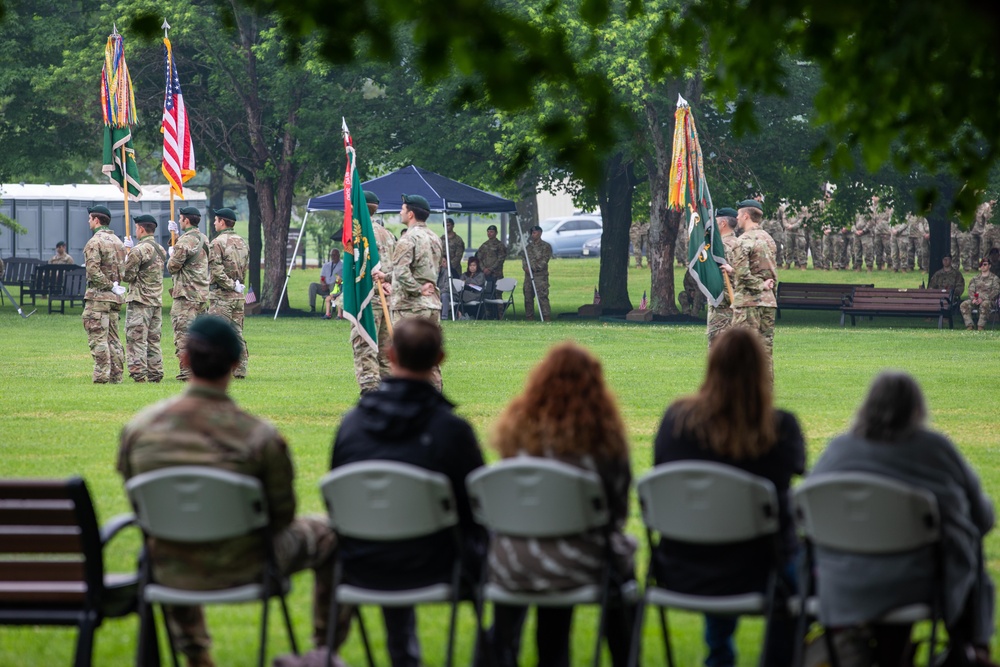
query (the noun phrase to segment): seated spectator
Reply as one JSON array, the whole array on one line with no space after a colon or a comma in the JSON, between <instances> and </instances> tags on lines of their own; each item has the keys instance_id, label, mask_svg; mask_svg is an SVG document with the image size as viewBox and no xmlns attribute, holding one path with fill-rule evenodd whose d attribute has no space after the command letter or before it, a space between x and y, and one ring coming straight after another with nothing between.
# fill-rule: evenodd
<instances>
[{"instance_id":1,"label":"seated spectator","mask_svg":"<svg viewBox=\"0 0 1000 667\"><path fill-rule=\"evenodd\" d=\"M332 580L332 556L337 542L325 516L295 517L294 472L287 445L274 426L241 410L226 393L232 372L238 366L242 347L237 334L225 319L203 314L189 326L182 363L190 367L192 377L180 396L158 403L139 413L122 431L117 467L125 481L144 472L173 466L194 465L212 467L260 479L267 502L278 567L286 575L308 568L314 569L313 639L317 647L325 645ZM256 537L244 537L197 545L157 540L148 544L155 581L166 585L203 591L259 582L262 572L261 545ZM210 639L201 607L167 606L166 616L177 651L186 655L189 667L212 667ZM345 639L352 610L346 609L339 622L338 645ZM308 655L317 659L326 653L318 648Z\"/></svg>"},{"instance_id":2,"label":"seated spectator","mask_svg":"<svg viewBox=\"0 0 1000 667\"><path fill-rule=\"evenodd\" d=\"M928 284L928 289L946 289L950 291L953 299L953 304L957 304L960 300L965 288L965 280L960 270L952 266L952 260L950 256L944 256L942 259L942 268L935 272Z\"/></svg>"},{"instance_id":3,"label":"seated spectator","mask_svg":"<svg viewBox=\"0 0 1000 667\"><path fill-rule=\"evenodd\" d=\"M614 400L604 381L601 365L592 354L572 343L564 343L552 349L544 360L533 370L521 395L514 399L500 416L492 440L503 459L523 455L555 459L597 473L602 480L615 528L611 546L616 555L613 580L616 589L633 578L634 540L623 533L628 514L631 467L625 428ZM523 592L562 591L600 582L605 543L602 531L593 531L575 536L548 540L517 538L494 534L489 557L490 580L509 590ZM562 667L570 665L569 644L573 608L538 607L536 639L539 666ZM489 646L497 665L504 667L516 666L526 607L496 604ZM606 629L609 646L615 667L626 665L634 607L612 597Z\"/></svg>"},{"instance_id":4,"label":"seated spectator","mask_svg":"<svg viewBox=\"0 0 1000 667\"><path fill-rule=\"evenodd\" d=\"M944 618L953 647L974 647L975 660L948 664L989 664L989 644L993 631L993 584L985 570L982 556L983 538L995 523L991 500L984 494L977 476L946 436L926 429L926 409L921 390L913 378L903 372L884 372L874 380L849 432L832 439L811 474L856 471L885 475L933 493L937 499L944 544ZM930 601L933 560L927 553L871 556L833 552L816 547L821 616L826 626L849 628L897 607ZM898 665L909 648L911 627L870 625L878 665Z\"/></svg>"},{"instance_id":5,"label":"seated spectator","mask_svg":"<svg viewBox=\"0 0 1000 667\"><path fill-rule=\"evenodd\" d=\"M331 291L324 299L324 319L341 319L343 311L343 283L339 276L332 287ZM378 303L373 303L373 308L379 307Z\"/></svg>"},{"instance_id":6,"label":"seated spectator","mask_svg":"<svg viewBox=\"0 0 1000 667\"><path fill-rule=\"evenodd\" d=\"M396 325L389 355L392 377L385 379L377 390L362 395L356 408L345 416L333 442L332 469L357 461L378 460L398 461L441 473L449 478L457 505L469 586L478 580L485 554L486 530L474 523L465 485L466 476L484 463L472 426L453 413L453 405L431 385L432 372L444 358L440 325L425 318L405 318ZM346 583L387 590L425 586L449 581L454 555L453 537L447 529L431 536L397 542L378 542L343 538L341 552ZM387 646L393 667L417 667L422 663L416 635L415 615L412 606L382 609L387 635Z\"/></svg>"},{"instance_id":7,"label":"seated spectator","mask_svg":"<svg viewBox=\"0 0 1000 667\"><path fill-rule=\"evenodd\" d=\"M466 272L462 274L461 279L465 281L465 286L462 295L462 303L481 301L485 296L484 292L486 283L486 277L484 272L480 270L479 262L478 258L474 256L468 260ZM463 314L467 319L472 313L463 306ZM478 310L477 306L474 310Z\"/></svg>"},{"instance_id":8,"label":"seated spectator","mask_svg":"<svg viewBox=\"0 0 1000 667\"><path fill-rule=\"evenodd\" d=\"M768 573L777 564L785 593L794 587L794 562L798 548L787 497L791 478L804 472L806 456L802 430L793 414L774 408L767 356L757 333L743 328L728 329L714 339L703 384L695 395L680 399L667 409L654 442L654 465L687 460L711 461L726 464L771 481L775 485L779 502L780 540L779 562L775 564L772 538L766 537L733 546L694 545L661 538L655 555L656 579L660 586L677 592L705 595L730 595L765 591ZM738 617L705 615L705 635L709 655L704 663L710 667L732 666L736 660L732 639ZM768 664L786 666L792 662L795 623L788 616L775 613L767 640Z\"/></svg>"},{"instance_id":9,"label":"seated spectator","mask_svg":"<svg viewBox=\"0 0 1000 667\"><path fill-rule=\"evenodd\" d=\"M983 331L1000 295L1000 279L991 270L991 261L987 258L983 258L979 265L979 274L970 280L968 287L968 299L960 304L960 310L967 330L974 330L973 307L978 310L978 329Z\"/></svg>"},{"instance_id":10,"label":"seated spectator","mask_svg":"<svg viewBox=\"0 0 1000 667\"><path fill-rule=\"evenodd\" d=\"M71 265L75 264L73 257L66 252L66 242L60 240L55 246L56 254L51 257L48 264L60 264Z\"/></svg>"},{"instance_id":11,"label":"seated spectator","mask_svg":"<svg viewBox=\"0 0 1000 667\"><path fill-rule=\"evenodd\" d=\"M329 254L329 260L321 266L320 283L310 283L309 288L309 294L310 312L316 312L316 299L317 295L328 296L333 288L334 284L342 281L343 263L338 249L332 248Z\"/></svg>"}]
</instances>

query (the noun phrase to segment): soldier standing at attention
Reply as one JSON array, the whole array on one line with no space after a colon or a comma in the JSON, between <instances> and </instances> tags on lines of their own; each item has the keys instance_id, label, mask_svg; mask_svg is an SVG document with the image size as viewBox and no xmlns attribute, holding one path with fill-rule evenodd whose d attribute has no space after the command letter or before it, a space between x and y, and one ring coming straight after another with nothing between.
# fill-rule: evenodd
<instances>
[{"instance_id":1,"label":"soldier standing at attention","mask_svg":"<svg viewBox=\"0 0 1000 667\"><path fill-rule=\"evenodd\" d=\"M783 221L783 210L779 207L775 217L767 219L763 222L762 227L774 240L776 247L775 261L777 266L783 266L785 257L785 234Z\"/></svg>"},{"instance_id":2,"label":"soldier standing at attention","mask_svg":"<svg viewBox=\"0 0 1000 667\"><path fill-rule=\"evenodd\" d=\"M525 275L523 291L525 300L525 319L531 322L534 318L534 300L537 292L538 301L543 320L547 322L550 318L548 264L553 255L551 245L541 239L542 228L536 225L530 229L530 238L525 245L525 255L522 259L522 265Z\"/></svg>"},{"instance_id":3,"label":"soldier standing at attention","mask_svg":"<svg viewBox=\"0 0 1000 667\"><path fill-rule=\"evenodd\" d=\"M984 330L987 322L1000 292L1000 278L991 272L991 261L984 257L979 264L980 273L970 280L968 288L969 299L960 303L960 311L967 329L973 331L974 325L972 314L973 307L977 307L979 312L978 327L980 331Z\"/></svg>"},{"instance_id":4,"label":"soldier standing at attention","mask_svg":"<svg viewBox=\"0 0 1000 667\"><path fill-rule=\"evenodd\" d=\"M869 273L873 271L875 260L875 230L876 220L874 216L861 213L856 216L854 231L853 267L855 271L861 271L865 263Z\"/></svg>"},{"instance_id":5,"label":"soldier standing at attention","mask_svg":"<svg viewBox=\"0 0 1000 667\"><path fill-rule=\"evenodd\" d=\"M48 264L56 264L71 265L75 264L73 257L66 252L66 245L65 241L59 241L56 245L56 254L50 258ZM0 272L0 278L2 278L2 272Z\"/></svg>"},{"instance_id":6,"label":"soldier standing at attention","mask_svg":"<svg viewBox=\"0 0 1000 667\"><path fill-rule=\"evenodd\" d=\"M227 319L236 332L242 346L242 351L239 364L233 373L233 378L244 379L247 373L248 353L243 331L245 304L245 282L249 261L249 248L247 242L233 230L236 220L236 213L231 208L222 208L215 212L214 227L218 235L211 241L209 248L209 271L210 275L209 296L209 313Z\"/></svg>"},{"instance_id":7,"label":"soldier standing at attention","mask_svg":"<svg viewBox=\"0 0 1000 667\"><path fill-rule=\"evenodd\" d=\"M975 270L979 258L987 254L988 248L982 248L983 235L986 231L986 224L992 218L993 210L996 200L982 202L977 208L973 225L969 233L969 239L963 260L966 270L970 271Z\"/></svg>"},{"instance_id":8,"label":"soldier standing at attention","mask_svg":"<svg viewBox=\"0 0 1000 667\"><path fill-rule=\"evenodd\" d=\"M118 327L122 298L126 290L119 284L122 279L122 266L125 260L125 249L122 243L110 228L110 210L103 206L96 206L88 209L89 216L88 221L92 234L84 248L87 283L82 317L94 363L93 382L99 384L122 382L124 359L124 350L120 341Z\"/></svg>"},{"instance_id":9,"label":"soldier standing at attention","mask_svg":"<svg viewBox=\"0 0 1000 667\"><path fill-rule=\"evenodd\" d=\"M381 270L372 272L373 277L383 280L383 291L392 296L391 313L393 321L413 317L423 317L440 323L441 296L436 283L443 256L441 240L425 225L430 213L429 203L423 196L403 194L400 219L407 227L406 231L396 243L392 256L392 265ZM441 392L442 382L439 366L435 366L432 375L432 384Z\"/></svg>"},{"instance_id":10,"label":"soldier standing at attention","mask_svg":"<svg viewBox=\"0 0 1000 667\"><path fill-rule=\"evenodd\" d=\"M651 223L638 221L632 224L629 231L630 240L632 247L632 252L636 262L636 268L642 268L643 249L644 245L648 245L649 229ZM686 246L682 250L685 257L687 253L686 245L681 238L681 232L679 229L676 247Z\"/></svg>"},{"instance_id":11,"label":"soldier standing at attention","mask_svg":"<svg viewBox=\"0 0 1000 667\"><path fill-rule=\"evenodd\" d=\"M163 379L163 371L161 347L163 272L167 257L166 253L154 238L157 222L152 215L141 215L134 218L138 241L129 251L123 271L123 280L129 283L129 290L125 300L128 304L125 329L127 365L130 377L137 383L147 382L158 383Z\"/></svg>"},{"instance_id":12,"label":"soldier standing at attention","mask_svg":"<svg viewBox=\"0 0 1000 667\"><path fill-rule=\"evenodd\" d=\"M376 293L371 305L377 335L378 349L377 353L371 347L358 333L352 333L351 343L354 351L354 362L356 378L362 394L374 391L380 386L382 379L390 376L388 351L392 343L379 296ZM380 275L391 276L396 239L383 225L381 220L373 218L372 225L381 266ZM363 191L370 215L374 215L378 209L380 201L375 192Z\"/></svg>"},{"instance_id":13,"label":"soldier standing at attention","mask_svg":"<svg viewBox=\"0 0 1000 667\"><path fill-rule=\"evenodd\" d=\"M168 225L170 232L182 231L174 246L169 247L167 269L173 278L173 286L170 291L173 301L170 313L174 336L175 352L180 364L180 370L176 379L184 381L189 379L190 373L182 357L189 325L199 315L206 312L209 298L209 240L198 230L201 214L195 207L184 207L179 210L180 225L172 221Z\"/></svg>"},{"instance_id":14,"label":"soldier standing at attention","mask_svg":"<svg viewBox=\"0 0 1000 667\"><path fill-rule=\"evenodd\" d=\"M508 249L497 237L497 226L490 224L486 231L488 240L479 247L477 254L488 284L503 278L504 263L507 257Z\"/></svg>"},{"instance_id":15,"label":"soldier standing at attention","mask_svg":"<svg viewBox=\"0 0 1000 667\"><path fill-rule=\"evenodd\" d=\"M760 228L763 212L760 203L754 200L745 200L738 205L737 224L743 233L736 241L732 254L732 263L723 267L734 279L734 297L732 326L743 326L758 332L764 345L773 379L773 338L777 304L774 291L777 275L774 259L775 248L773 240Z\"/></svg>"},{"instance_id":16,"label":"soldier standing at attention","mask_svg":"<svg viewBox=\"0 0 1000 667\"><path fill-rule=\"evenodd\" d=\"M788 243L788 251L786 257L789 269L794 264L799 270L806 270L808 257L809 245L808 231L806 225L809 215L808 208L802 205L797 213L791 212L786 208L784 214L785 221L786 239ZM822 259L814 247L814 268L822 268Z\"/></svg>"},{"instance_id":17,"label":"soldier standing at attention","mask_svg":"<svg viewBox=\"0 0 1000 667\"><path fill-rule=\"evenodd\" d=\"M464 258L465 244L461 236L454 232L454 221L451 217L446 219L446 232L448 249L450 256L450 278L460 278L462 274L462 263ZM440 239L442 245L447 241L445 236L441 236Z\"/></svg>"},{"instance_id":18,"label":"soldier standing at attention","mask_svg":"<svg viewBox=\"0 0 1000 667\"><path fill-rule=\"evenodd\" d=\"M928 289L946 289L950 291L953 304L958 302L964 292L965 284L965 280L961 272L954 267L952 258L946 254L942 259L942 268L933 274L928 284Z\"/></svg>"},{"instance_id":19,"label":"soldier standing at attention","mask_svg":"<svg viewBox=\"0 0 1000 667\"><path fill-rule=\"evenodd\" d=\"M708 347L711 348L713 340L725 330L731 326L733 313L732 304L729 299L728 290L724 290L718 306L708 306L707 329ZM733 252L737 239L735 233L737 210L730 208L718 209L716 216L716 221L725 249L726 260L731 263Z\"/></svg>"}]
</instances>

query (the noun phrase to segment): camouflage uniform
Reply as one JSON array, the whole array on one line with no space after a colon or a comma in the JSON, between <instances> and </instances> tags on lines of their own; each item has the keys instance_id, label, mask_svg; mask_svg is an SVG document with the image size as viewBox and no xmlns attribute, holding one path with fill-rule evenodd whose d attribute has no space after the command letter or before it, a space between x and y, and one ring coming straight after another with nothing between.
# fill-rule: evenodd
<instances>
[{"instance_id":1,"label":"camouflage uniform","mask_svg":"<svg viewBox=\"0 0 1000 667\"><path fill-rule=\"evenodd\" d=\"M987 256L992 248L1000 248L1000 226L987 221L981 240L980 252L983 257Z\"/></svg>"},{"instance_id":2,"label":"camouflage uniform","mask_svg":"<svg viewBox=\"0 0 1000 667\"><path fill-rule=\"evenodd\" d=\"M545 321L550 321L550 316L548 264L553 255L551 245L539 238L538 240L528 239L525 248L525 257L522 257L522 265L525 275L523 291L525 302L525 314L526 320L534 320L534 302L536 294L542 316ZM528 273L528 263L529 259L532 274ZM534 279L534 285L532 281L532 275Z\"/></svg>"},{"instance_id":3,"label":"camouflage uniform","mask_svg":"<svg viewBox=\"0 0 1000 667\"><path fill-rule=\"evenodd\" d=\"M209 247L210 294L209 313L223 318L229 321L239 337L242 349L239 365L233 372L235 378L246 378L248 358L247 346L243 334L245 303L245 295L235 291L235 281L245 283L249 260L249 248L247 242L232 229L228 228L220 231Z\"/></svg>"},{"instance_id":4,"label":"camouflage uniform","mask_svg":"<svg viewBox=\"0 0 1000 667\"><path fill-rule=\"evenodd\" d=\"M863 270L862 263L867 264L869 273L875 266L875 239L874 230L876 222L875 216L860 214L856 218L852 237L853 249L853 268L857 271ZM861 232L860 236L856 232Z\"/></svg>"},{"instance_id":5,"label":"camouflage uniform","mask_svg":"<svg viewBox=\"0 0 1000 667\"><path fill-rule=\"evenodd\" d=\"M396 243L392 256L392 322L411 317L423 317L439 323L442 305L440 291L436 286L443 250L440 239L429 230L424 222L415 221ZM432 383L440 392L443 386L439 365L433 369ZM427 283L435 284L435 291L429 296L421 295L421 287Z\"/></svg>"},{"instance_id":6,"label":"camouflage uniform","mask_svg":"<svg viewBox=\"0 0 1000 667\"><path fill-rule=\"evenodd\" d=\"M130 377L137 382L159 382L163 377L163 370L161 348L163 271L167 254L151 234L139 240L127 255L122 278L129 283L129 291L125 299L128 305L126 321L126 355Z\"/></svg>"},{"instance_id":7,"label":"camouflage uniform","mask_svg":"<svg viewBox=\"0 0 1000 667\"><path fill-rule=\"evenodd\" d=\"M870 214L874 219L874 251L876 266L879 270L892 266L891 253L891 231L890 226L891 210L884 210L880 211L873 207Z\"/></svg>"},{"instance_id":8,"label":"camouflage uniform","mask_svg":"<svg viewBox=\"0 0 1000 667\"><path fill-rule=\"evenodd\" d=\"M982 202L976 210L973 226L968 233L967 249L963 257L963 265L966 271L973 271L978 270L978 265L979 261L986 253L982 251L983 239L983 235L986 230L987 221L991 218L993 213L992 208L989 202Z\"/></svg>"},{"instance_id":9,"label":"camouflage uniform","mask_svg":"<svg viewBox=\"0 0 1000 667\"><path fill-rule=\"evenodd\" d=\"M188 325L199 315L206 312L209 298L209 240L197 228L192 227L179 236L173 248L173 253L167 264L167 269L173 278L173 286L170 292L173 302L170 312L174 335L175 352L179 360L186 343ZM183 380L189 378L189 369L182 363L177 378Z\"/></svg>"},{"instance_id":10,"label":"camouflage uniform","mask_svg":"<svg viewBox=\"0 0 1000 667\"><path fill-rule=\"evenodd\" d=\"M920 270L925 270L929 263L929 241L925 236L929 231L929 224L925 217L910 215L907 218L908 227L907 232L909 237L910 245L907 256L907 266L912 267L915 259Z\"/></svg>"},{"instance_id":11,"label":"camouflage uniform","mask_svg":"<svg viewBox=\"0 0 1000 667\"><path fill-rule=\"evenodd\" d=\"M836 254L835 239L839 234L835 233L831 225L826 224L821 227L822 237L820 257L813 255L814 268L831 269L835 268L835 258Z\"/></svg>"},{"instance_id":12,"label":"camouflage uniform","mask_svg":"<svg viewBox=\"0 0 1000 667\"><path fill-rule=\"evenodd\" d=\"M794 263L799 269L805 269L807 265L809 246L809 241L805 224L808 218L808 207L802 207L796 212L792 212L790 208L785 209L783 213L785 220L786 240L788 244L788 252L786 258L789 268ZM822 264L822 258L818 258L814 253L814 267L819 259Z\"/></svg>"},{"instance_id":13,"label":"camouflage uniform","mask_svg":"<svg viewBox=\"0 0 1000 667\"><path fill-rule=\"evenodd\" d=\"M332 578L331 558L337 542L325 516L294 517L296 502L293 484L294 472L287 444L273 425L241 410L223 391L193 384L179 396L145 408L121 432L117 469L125 480L149 471L180 465L206 466L259 478L266 498L278 566L284 575L308 568L314 569L313 637L317 645L325 645ZM157 583L200 591L259 582L262 566L260 538L257 534L203 544L177 543L164 540L149 540L147 545ZM193 660L205 659L211 643L200 607L167 607L167 618L177 649ZM341 616L339 641L346 637L346 627Z\"/></svg>"},{"instance_id":14,"label":"camouflage uniform","mask_svg":"<svg viewBox=\"0 0 1000 667\"><path fill-rule=\"evenodd\" d=\"M678 298L681 312L692 317L696 317L706 302L706 298L699 288L697 283L691 275L689 271L685 270L683 280L683 291L679 293Z\"/></svg>"},{"instance_id":15,"label":"camouflage uniform","mask_svg":"<svg viewBox=\"0 0 1000 667\"><path fill-rule=\"evenodd\" d=\"M385 320L380 298L377 293L372 300L372 309L377 337L378 349L377 353L352 327L351 343L354 353L354 365L356 378L362 393L376 390L383 379L390 375L388 356L388 350L391 345L391 338L388 332L388 324ZM380 259L380 270L388 276L392 276L393 256L396 243L395 237L381 224L373 222L373 230Z\"/></svg>"},{"instance_id":16,"label":"camouflage uniform","mask_svg":"<svg viewBox=\"0 0 1000 667\"><path fill-rule=\"evenodd\" d=\"M504 265L508 252L508 248L497 238L487 240L481 245L476 253L479 260L481 269L485 271L489 268L490 272L487 279L494 280L498 280L504 277L503 273Z\"/></svg>"},{"instance_id":17,"label":"camouflage uniform","mask_svg":"<svg viewBox=\"0 0 1000 667\"><path fill-rule=\"evenodd\" d=\"M762 228L771 236L775 243L776 249L775 261L777 266L781 266L784 264L785 256L784 246L785 242L785 235L784 226L777 217L776 218L765 220L762 224Z\"/></svg>"},{"instance_id":18,"label":"camouflage uniform","mask_svg":"<svg viewBox=\"0 0 1000 667\"><path fill-rule=\"evenodd\" d=\"M961 267L962 251L963 235L961 229L956 222L951 222L950 226L951 242L949 254L952 260L953 267Z\"/></svg>"},{"instance_id":19,"label":"camouflage uniform","mask_svg":"<svg viewBox=\"0 0 1000 667\"><path fill-rule=\"evenodd\" d=\"M905 262L909 245L909 239L906 233L906 222L890 223L891 261L893 271L898 272L902 270L906 271Z\"/></svg>"},{"instance_id":20,"label":"camouflage uniform","mask_svg":"<svg viewBox=\"0 0 1000 667\"><path fill-rule=\"evenodd\" d=\"M957 302L960 298L964 291L965 285L965 280L961 272L954 265L938 270L930 279L928 283L928 289L946 289L950 290L953 297L953 302Z\"/></svg>"},{"instance_id":21,"label":"camouflage uniform","mask_svg":"<svg viewBox=\"0 0 1000 667\"><path fill-rule=\"evenodd\" d=\"M972 308L977 307L979 312L978 329L983 330L996 304L996 300L1000 294L1000 279L991 272L984 276L980 273L970 280L968 287L969 298L960 304L960 311L967 328L973 328ZM974 306L972 299L977 293L982 301L978 306Z\"/></svg>"},{"instance_id":22,"label":"camouflage uniform","mask_svg":"<svg viewBox=\"0 0 1000 667\"><path fill-rule=\"evenodd\" d=\"M448 251L450 254L452 277L456 277L461 275L463 271L462 266L462 262L464 258L465 244L461 236L452 231L448 238ZM445 241L445 235L439 238L443 249Z\"/></svg>"},{"instance_id":23,"label":"camouflage uniform","mask_svg":"<svg viewBox=\"0 0 1000 667\"><path fill-rule=\"evenodd\" d=\"M56 265L74 265L75 262L72 256L65 252L63 255L56 254L51 257L48 263ZM2 277L2 272L0 272L0 277Z\"/></svg>"},{"instance_id":24,"label":"camouflage uniform","mask_svg":"<svg viewBox=\"0 0 1000 667\"><path fill-rule=\"evenodd\" d=\"M732 326L742 326L755 330L760 334L767 356L767 362L773 375L773 338L777 305L774 289L766 289L762 283L768 279L778 280L774 259L775 248L773 240L762 229L752 229L743 233L737 240L733 248L731 264L734 270L734 297Z\"/></svg>"},{"instance_id":25,"label":"camouflage uniform","mask_svg":"<svg viewBox=\"0 0 1000 667\"><path fill-rule=\"evenodd\" d=\"M643 251L644 247L648 247L650 222L634 222L629 229L629 236L632 247L632 253L635 259L636 267L641 269L642 265ZM680 249L681 255L686 257L687 251L686 244L683 243L679 231L675 250ZM677 251L674 257L678 257Z\"/></svg>"},{"instance_id":26,"label":"camouflage uniform","mask_svg":"<svg viewBox=\"0 0 1000 667\"><path fill-rule=\"evenodd\" d=\"M94 363L93 379L95 383L118 383L122 380L124 361L124 350L120 341L118 327L122 298L112 292L113 282L122 282L122 266L125 260L125 247L108 226L100 226L93 233L84 248L87 282L82 319Z\"/></svg>"},{"instance_id":27,"label":"camouflage uniform","mask_svg":"<svg viewBox=\"0 0 1000 667\"><path fill-rule=\"evenodd\" d=\"M708 346L710 350L714 338L731 326L733 314L731 301L729 299L728 290L724 289L722 298L718 306L708 306L707 329ZM722 236L727 261L731 263L734 249L737 241L736 235L731 233Z\"/></svg>"}]
</instances>

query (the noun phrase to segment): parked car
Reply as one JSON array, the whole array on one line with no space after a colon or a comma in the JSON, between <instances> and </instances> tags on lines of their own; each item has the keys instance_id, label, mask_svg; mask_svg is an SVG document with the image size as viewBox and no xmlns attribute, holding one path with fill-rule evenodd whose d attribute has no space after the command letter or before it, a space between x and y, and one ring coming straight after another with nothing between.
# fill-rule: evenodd
<instances>
[{"instance_id":1,"label":"parked car","mask_svg":"<svg viewBox=\"0 0 1000 667\"><path fill-rule=\"evenodd\" d=\"M602 232L602 221L600 215L586 214L573 215L546 219L540 223L542 230L542 239L552 246L554 257L583 257L583 246L586 242L595 238L599 238Z\"/></svg>"},{"instance_id":2,"label":"parked car","mask_svg":"<svg viewBox=\"0 0 1000 667\"><path fill-rule=\"evenodd\" d=\"M598 236L584 243L582 249L582 253L584 257L600 257L601 253L601 236Z\"/></svg>"}]
</instances>

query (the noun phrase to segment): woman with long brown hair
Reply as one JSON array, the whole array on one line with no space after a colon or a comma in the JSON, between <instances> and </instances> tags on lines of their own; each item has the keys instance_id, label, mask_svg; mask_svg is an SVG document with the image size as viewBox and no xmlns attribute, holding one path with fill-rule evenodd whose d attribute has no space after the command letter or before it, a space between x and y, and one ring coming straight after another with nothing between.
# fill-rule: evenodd
<instances>
[{"instance_id":1,"label":"woman with long brown hair","mask_svg":"<svg viewBox=\"0 0 1000 667\"><path fill-rule=\"evenodd\" d=\"M805 472L805 445L799 424L792 414L773 407L769 361L757 333L746 328L730 328L713 341L704 382L696 394L678 400L667 409L654 443L654 465L686 460L701 460L727 464L772 481L778 493L781 536L780 568L788 584L794 581L792 564L797 548L788 500L788 490L792 476ZM660 586L677 592L707 595L729 595L765 591L767 574L774 564L773 542L768 537L731 546L697 545L661 539L655 555L656 578ZM705 664L709 667L727 667L736 663L732 640L738 618L705 615L705 639L710 651ZM775 617L768 640L768 665L790 665L794 630L790 619Z\"/></svg>"},{"instance_id":2,"label":"woman with long brown hair","mask_svg":"<svg viewBox=\"0 0 1000 667\"><path fill-rule=\"evenodd\" d=\"M610 542L616 557L616 577L621 583L632 578L634 543L622 533L628 514L631 467L625 428L614 399L605 383L600 362L588 351L570 342L555 346L529 376L524 391L509 404L500 417L491 442L504 459L521 455L551 458L595 472L601 478L615 527ZM605 547L604 537L599 530L567 538L547 540L514 538L497 534L493 537L489 559L491 580L509 590L523 592L559 591L599 583ZM538 608L536 639L539 666L556 667L569 666L569 642L572 608ZM499 665L515 665L526 608L496 605L490 644ZM618 603L610 610L606 630L615 666L627 664L631 609Z\"/></svg>"}]
</instances>

